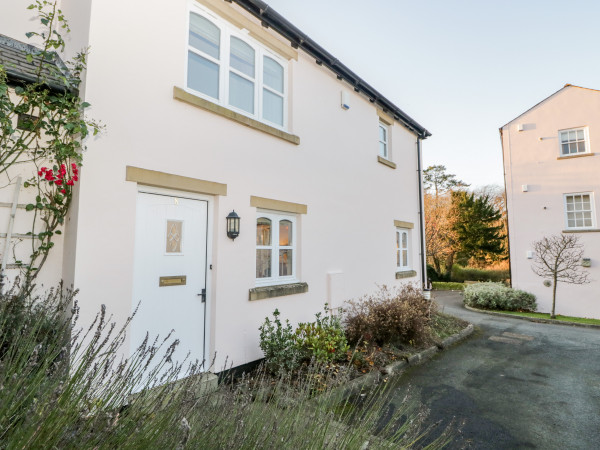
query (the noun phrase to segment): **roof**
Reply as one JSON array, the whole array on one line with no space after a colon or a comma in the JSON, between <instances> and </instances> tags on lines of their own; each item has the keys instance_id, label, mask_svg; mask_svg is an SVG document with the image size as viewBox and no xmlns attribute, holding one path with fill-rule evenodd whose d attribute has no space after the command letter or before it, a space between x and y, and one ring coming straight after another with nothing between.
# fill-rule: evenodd
<instances>
[{"instance_id":1,"label":"roof","mask_svg":"<svg viewBox=\"0 0 600 450\"><path fill-rule=\"evenodd\" d=\"M600 92L600 90L588 88L567 83L561 88L547 97L542 100L516 117L500 127L500 131L506 126L518 119L524 115L537 107L565 89L570 87L598 92Z\"/></svg>"},{"instance_id":2,"label":"roof","mask_svg":"<svg viewBox=\"0 0 600 450\"><path fill-rule=\"evenodd\" d=\"M37 71L40 65L43 65L41 72L41 80L51 89L57 91L64 92L66 88L65 79L69 77L68 70L62 61L57 55L53 53L51 58L43 62L40 54L42 50L36 47L0 34L0 63L4 68L7 74L9 81L19 84L38 83ZM31 62L26 58L31 55Z\"/></svg>"},{"instance_id":3,"label":"roof","mask_svg":"<svg viewBox=\"0 0 600 450\"><path fill-rule=\"evenodd\" d=\"M262 0L225 0L235 2L260 20L262 25L271 28L289 41L294 48L301 48L315 59L318 65L323 65L336 74L339 80L344 80L350 84L356 92L361 92L368 97L371 102L381 107L384 111L392 116L410 130L416 133L420 138L424 139L431 136L430 132L403 111L364 80L357 75L327 51L274 10Z\"/></svg>"}]
</instances>

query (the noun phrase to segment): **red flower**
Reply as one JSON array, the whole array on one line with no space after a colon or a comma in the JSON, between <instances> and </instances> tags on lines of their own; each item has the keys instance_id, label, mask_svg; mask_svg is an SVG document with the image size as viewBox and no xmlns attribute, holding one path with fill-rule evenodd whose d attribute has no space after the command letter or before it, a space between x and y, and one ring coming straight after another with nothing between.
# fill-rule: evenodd
<instances>
[{"instance_id":1,"label":"red flower","mask_svg":"<svg viewBox=\"0 0 600 450\"><path fill-rule=\"evenodd\" d=\"M42 176L43 172L41 170L39 171L38 172L38 176Z\"/></svg>"},{"instance_id":2,"label":"red flower","mask_svg":"<svg viewBox=\"0 0 600 450\"><path fill-rule=\"evenodd\" d=\"M65 189L61 189L61 191L60 192L64 194L66 194L66 190Z\"/></svg>"},{"instance_id":3,"label":"red flower","mask_svg":"<svg viewBox=\"0 0 600 450\"><path fill-rule=\"evenodd\" d=\"M41 167L40 171L43 172L44 172L48 169L45 167Z\"/></svg>"},{"instance_id":4,"label":"red flower","mask_svg":"<svg viewBox=\"0 0 600 450\"><path fill-rule=\"evenodd\" d=\"M76 175L74 175L73 178L74 181L78 181L78 176Z\"/></svg>"},{"instance_id":5,"label":"red flower","mask_svg":"<svg viewBox=\"0 0 600 450\"><path fill-rule=\"evenodd\" d=\"M71 165L73 169L76 169L77 168L77 164L76 163L72 163Z\"/></svg>"},{"instance_id":6,"label":"red flower","mask_svg":"<svg viewBox=\"0 0 600 450\"><path fill-rule=\"evenodd\" d=\"M74 181L72 180L68 180L67 183L67 185L72 186L74 185Z\"/></svg>"},{"instance_id":7,"label":"red flower","mask_svg":"<svg viewBox=\"0 0 600 450\"><path fill-rule=\"evenodd\" d=\"M57 179L55 182L56 185L62 185L63 181L61 179Z\"/></svg>"}]
</instances>

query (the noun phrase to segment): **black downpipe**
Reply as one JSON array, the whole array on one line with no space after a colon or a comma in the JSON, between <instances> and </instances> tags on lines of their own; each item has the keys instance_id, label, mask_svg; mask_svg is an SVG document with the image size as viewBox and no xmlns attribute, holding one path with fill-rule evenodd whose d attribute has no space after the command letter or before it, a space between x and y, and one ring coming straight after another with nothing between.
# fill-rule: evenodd
<instances>
[{"instance_id":1,"label":"black downpipe","mask_svg":"<svg viewBox=\"0 0 600 450\"><path fill-rule=\"evenodd\" d=\"M422 288L425 289L429 288L427 280L426 252L424 235L425 227L424 219L423 200L422 170L421 163L421 138L417 136L417 147L418 169L418 180L419 202L419 215L421 255L421 270Z\"/></svg>"}]
</instances>

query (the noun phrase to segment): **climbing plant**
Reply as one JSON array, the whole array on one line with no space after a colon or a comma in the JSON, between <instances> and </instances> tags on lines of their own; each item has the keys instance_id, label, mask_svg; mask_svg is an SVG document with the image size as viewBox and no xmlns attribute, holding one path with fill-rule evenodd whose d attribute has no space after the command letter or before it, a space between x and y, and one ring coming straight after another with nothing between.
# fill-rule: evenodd
<instances>
[{"instance_id":1,"label":"climbing plant","mask_svg":"<svg viewBox=\"0 0 600 450\"><path fill-rule=\"evenodd\" d=\"M60 234L72 200L74 187L79 180L85 138L91 134L95 135L103 129L100 123L85 116L85 110L91 106L81 99L79 93L82 74L86 67L87 50L82 51L69 60L63 62L59 57L65 50L65 37L70 31L67 20L55 1L37 0L28 7L38 16L42 27L40 31L26 33L27 37L42 43L26 55L28 63L35 67L35 76L28 82L16 82L8 77L9 63L0 61L0 176L5 178L2 188L13 185L18 175L24 179L23 187L35 191L34 201L26 205L31 221L30 235L31 249L28 260L15 260L21 269L22 288L30 293L34 282L55 243L55 236Z\"/></svg>"}]
</instances>

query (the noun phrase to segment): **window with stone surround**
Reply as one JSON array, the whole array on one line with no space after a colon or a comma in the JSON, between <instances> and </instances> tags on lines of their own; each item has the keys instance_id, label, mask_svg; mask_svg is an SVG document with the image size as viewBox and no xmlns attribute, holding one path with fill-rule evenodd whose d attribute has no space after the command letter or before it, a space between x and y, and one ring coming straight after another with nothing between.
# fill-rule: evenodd
<instances>
[{"instance_id":1,"label":"window with stone surround","mask_svg":"<svg viewBox=\"0 0 600 450\"><path fill-rule=\"evenodd\" d=\"M559 132L560 152L560 156L568 156L586 153L590 153L589 144L587 137L587 128L574 128L576 129L563 130Z\"/></svg>"},{"instance_id":2,"label":"window with stone surround","mask_svg":"<svg viewBox=\"0 0 600 450\"><path fill-rule=\"evenodd\" d=\"M198 5L194 5L189 13L188 54L187 58L186 85L190 92L234 111L283 130L287 128L287 88L286 84L287 62L228 22Z\"/></svg>"},{"instance_id":3,"label":"window with stone surround","mask_svg":"<svg viewBox=\"0 0 600 450\"><path fill-rule=\"evenodd\" d=\"M396 230L396 255L397 270L398 272L411 270L410 238L410 231L409 229L397 227Z\"/></svg>"},{"instance_id":4,"label":"window with stone surround","mask_svg":"<svg viewBox=\"0 0 600 450\"><path fill-rule=\"evenodd\" d=\"M296 282L297 240L297 223L295 215L270 211L257 211L256 238L256 286L283 284Z\"/></svg>"},{"instance_id":5,"label":"window with stone surround","mask_svg":"<svg viewBox=\"0 0 600 450\"><path fill-rule=\"evenodd\" d=\"M566 229L570 230L585 229L595 228L594 198L593 193L588 192L586 193L579 193L565 194L564 196Z\"/></svg>"}]
</instances>

